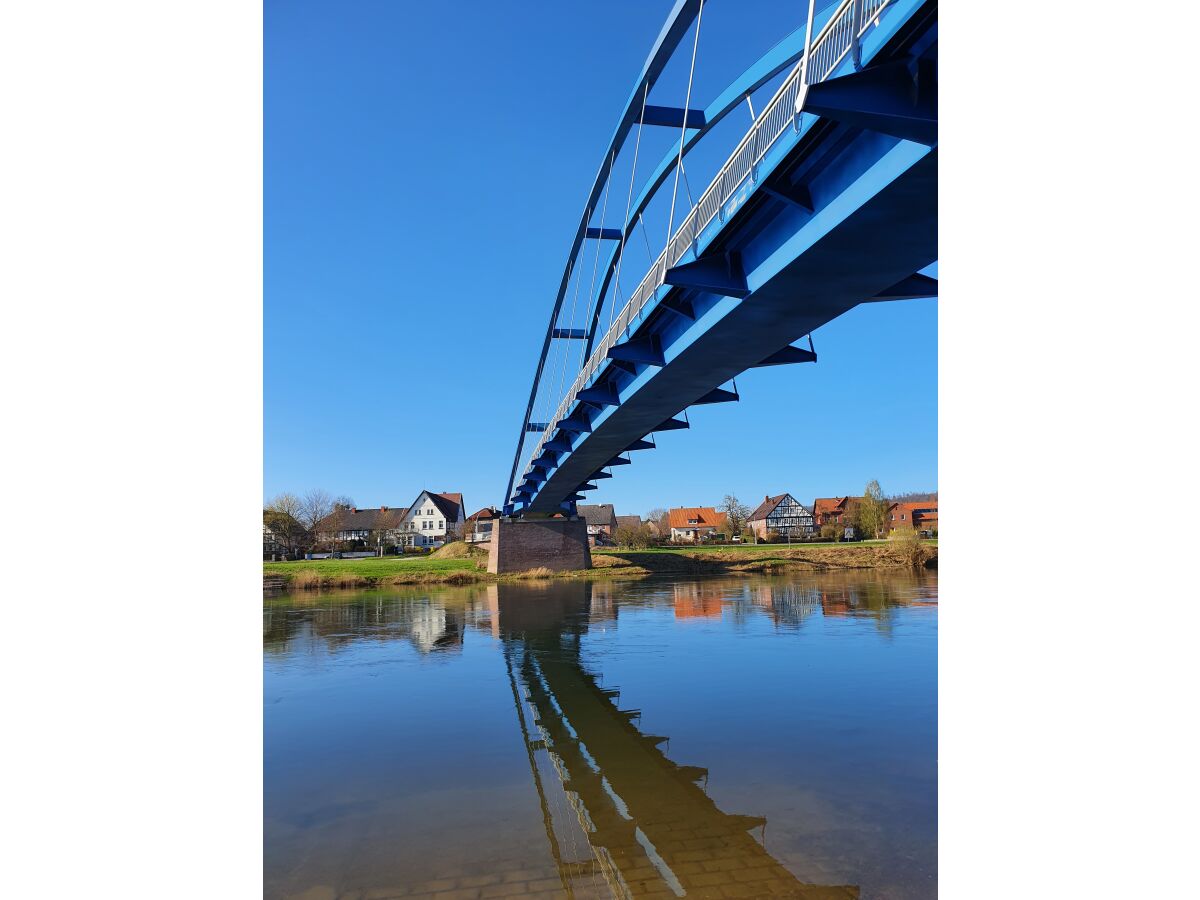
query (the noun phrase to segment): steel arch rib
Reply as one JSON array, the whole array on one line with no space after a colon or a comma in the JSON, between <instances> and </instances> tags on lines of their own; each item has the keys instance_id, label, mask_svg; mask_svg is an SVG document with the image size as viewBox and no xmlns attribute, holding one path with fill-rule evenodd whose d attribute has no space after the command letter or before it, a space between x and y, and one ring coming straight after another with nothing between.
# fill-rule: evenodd
<instances>
[{"instance_id":1,"label":"steel arch rib","mask_svg":"<svg viewBox=\"0 0 1200 900\"><path fill-rule=\"evenodd\" d=\"M590 215L608 178L617 151L622 145L640 111L641 93L644 87L653 85L669 61L675 49L695 19L703 0L677 0L666 21L631 91L598 171L568 257L544 341L525 414L522 421L518 444L505 495L505 504L509 502L521 455L525 436L525 426L531 414L555 326L566 292L574 261L584 238Z\"/></svg>"},{"instance_id":2,"label":"steel arch rib","mask_svg":"<svg viewBox=\"0 0 1200 900\"><path fill-rule=\"evenodd\" d=\"M804 53L805 28L801 27L788 35L732 82L704 111L706 123L703 128L689 129L684 139L683 153L685 157L692 147L727 115L744 101L745 97L797 62ZM630 209L629 219L621 226L627 237L640 216L670 175L679 159L679 141L675 141L664 155ZM596 306L588 331L584 354L585 359L590 356L601 311L597 300L603 297L613 276L620 245L611 250L600 286L589 302Z\"/></svg>"}]
</instances>

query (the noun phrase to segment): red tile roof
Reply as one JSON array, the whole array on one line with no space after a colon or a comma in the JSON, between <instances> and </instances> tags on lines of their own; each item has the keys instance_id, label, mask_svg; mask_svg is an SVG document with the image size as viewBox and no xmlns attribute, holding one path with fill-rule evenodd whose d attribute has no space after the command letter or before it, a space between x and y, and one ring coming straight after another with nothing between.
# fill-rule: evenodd
<instances>
[{"instance_id":1,"label":"red tile roof","mask_svg":"<svg viewBox=\"0 0 1200 900\"><path fill-rule=\"evenodd\" d=\"M726 515L708 507L692 507L690 508L678 508L669 510L669 527L682 529L711 527L718 528L724 527L726 523ZM694 522L688 520L699 520Z\"/></svg>"},{"instance_id":2,"label":"red tile roof","mask_svg":"<svg viewBox=\"0 0 1200 900\"><path fill-rule=\"evenodd\" d=\"M833 498L817 498L814 502L813 512L815 517L819 517L824 514L833 513L844 508L843 504L850 498L847 497Z\"/></svg>"}]
</instances>

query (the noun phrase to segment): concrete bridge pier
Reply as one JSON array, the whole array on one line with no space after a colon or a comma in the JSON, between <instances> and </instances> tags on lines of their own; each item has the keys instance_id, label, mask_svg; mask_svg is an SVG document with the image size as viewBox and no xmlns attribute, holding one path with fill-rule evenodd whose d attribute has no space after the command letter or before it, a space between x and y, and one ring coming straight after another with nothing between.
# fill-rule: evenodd
<instances>
[{"instance_id":1,"label":"concrete bridge pier","mask_svg":"<svg viewBox=\"0 0 1200 900\"><path fill-rule=\"evenodd\" d=\"M494 574L522 572L541 567L554 571L591 569L591 559L585 520L576 517L566 518L524 519L500 518L494 522L490 542L488 572Z\"/></svg>"}]
</instances>

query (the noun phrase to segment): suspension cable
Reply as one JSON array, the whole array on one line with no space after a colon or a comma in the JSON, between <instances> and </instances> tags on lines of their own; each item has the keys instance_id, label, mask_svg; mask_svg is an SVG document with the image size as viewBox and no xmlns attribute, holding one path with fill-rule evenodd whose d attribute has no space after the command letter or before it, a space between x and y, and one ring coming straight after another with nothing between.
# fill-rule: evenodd
<instances>
[{"instance_id":1,"label":"suspension cable","mask_svg":"<svg viewBox=\"0 0 1200 900\"><path fill-rule=\"evenodd\" d=\"M641 133L643 129L644 113L648 96L649 82L647 81L644 88L641 112L639 116L637 137L635 143L635 151L632 164L629 188L625 213L622 219L622 235L618 254L615 284L618 297L620 290L620 275L622 270L623 254L626 241L626 235L628 219L637 167ZM609 328L611 328L615 312L615 304L610 306Z\"/></svg>"},{"instance_id":2,"label":"suspension cable","mask_svg":"<svg viewBox=\"0 0 1200 900\"><path fill-rule=\"evenodd\" d=\"M564 347L558 387L556 394L559 403L561 403L563 384L570 355L570 339L568 336ZM576 281L575 291L572 300L570 316L568 323L568 332L574 325L577 300L582 276L582 271ZM557 407L546 418L547 423ZM599 254L599 242L595 253ZM590 218L590 211L587 216Z\"/></svg>"},{"instance_id":3,"label":"suspension cable","mask_svg":"<svg viewBox=\"0 0 1200 900\"><path fill-rule=\"evenodd\" d=\"M702 16L704 5L704 0L700 0L696 23L693 50L681 126L680 146L675 175L669 219L664 251L669 245L672 234L676 197L686 138L687 120L693 83L694 73Z\"/></svg>"},{"instance_id":4,"label":"suspension cable","mask_svg":"<svg viewBox=\"0 0 1200 900\"><path fill-rule=\"evenodd\" d=\"M648 256L648 265L654 263L655 259L648 238L648 230L645 225L643 214L639 212L639 222L642 226L642 231Z\"/></svg>"},{"instance_id":5,"label":"suspension cable","mask_svg":"<svg viewBox=\"0 0 1200 900\"><path fill-rule=\"evenodd\" d=\"M609 167L609 172L606 181L600 228L602 229L606 214L607 205L612 179L612 166L615 162L616 153L614 149ZM591 284L589 288L589 297L593 296L598 264L600 242L597 240L597 249L595 254ZM579 366L581 370L584 363L583 355L584 346L581 342ZM594 299L597 305L603 302L603 297L598 297Z\"/></svg>"}]
</instances>

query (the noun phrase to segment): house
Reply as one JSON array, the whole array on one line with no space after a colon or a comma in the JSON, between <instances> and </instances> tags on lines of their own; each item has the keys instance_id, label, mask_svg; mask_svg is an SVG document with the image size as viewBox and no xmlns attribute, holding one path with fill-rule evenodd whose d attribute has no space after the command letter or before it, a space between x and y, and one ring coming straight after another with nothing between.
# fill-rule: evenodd
<instances>
[{"instance_id":1,"label":"house","mask_svg":"<svg viewBox=\"0 0 1200 900\"><path fill-rule=\"evenodd\" d=\"M826 525L837 525L844 526L853 525L856 511L861 498L847 496L836 498L817 498L813 505L814 526L818 529Z\"/></svg>"},{"instance_id":2,"label":"house","mask_svg":"<svg viewBox=\"0 0 1200 900\"><path fill-rule=\"evenodd\" d=\"M910 527L919 532L936 532L938 528L938 501L935 499L927 501L916 501L894 502L888 506L888 532L893 531L899 528Z\"/></svg>"},{"instance_id":3,"label":"house","mask_svg":"<svg viewBox=\"0 0 1200 900\"><path fill-rule=\"evenodd\" d=\"M616 529L624 528L639 529L644 525L639 515L619 515L615 517L616 519Z\"/></svg>"},{"instance_id":4,"label":"house","mask_svg":"<svg viewBox=\"0 0 1200 900\"><path fill-rule=\"evenodd\" d=\"M713 539L716 535L723 535L727 524L726 515L708 507L691 507L669 509L668 518L671 542L696 542Z\"/></svg>"},{"instance_id":5,"label":"house","mask_svg":"<svg viewBox=\"0 0 1200 900\"><path fill-rule=\"evenodd\" d=\"M577 504L577 515L585 521L590 545L611 543L617 524L614 508L612 504Z\"/></svg>"},{"instance_id":6,"label":"house","mask_svg":"<svg viewBox=\"0 0 1200 900\"><path fill-rule=\"evenodd\" d=\"M267 509L263 511L263 555L296 552L305 541L307 534L303 526L290 514Z\"/></svg>"},{"instance_id":7,"label":"house","mask_svg":"<svg viewBox=\"0 0 1200 900\"><path fill-rule=\"evenodd\" d=\"M316 528L318 542L327 543L343 543L361 541L365 547L369 543L398 544L405 513L405 509L382 506L375 508L339 507L319 522Z\"/></svg>"},{"instance_id":8,"label":"house","mask_svg":"<svg viewBox=\"0 0 1200 900\"><path fill-rule=\"evenodd\" d=\"M472 543L489 542L494 521L501 513L494 507L484 507L466 518L465 540Z\"/></svg>"},{"instance_id":9,"label":"house","mask_svg":"<svg viewBox=\"0 0 1200 900\"><path fill-rule=\"evenodd\" d=\"M772 532L792 538L796 538L813 533L815 529L813 512L797 501L789 493L783 495L765 496L763 501L749 517L748 524L758 540L764 539Z\"/></svg>"},{"instance_id":10,"label":"house","mask_svg":"<svg viewBox=\"0 0 1200 900\"><path fill-rule=\"evenodd\" d=\"M411 547L440 547L445 543L456 539L463 534L466 518L462 493L422 491L404 516L401 525L399 536L401 545Z\"/></svg>"}]
</instances>

